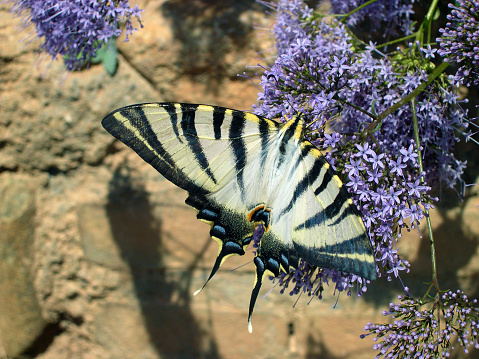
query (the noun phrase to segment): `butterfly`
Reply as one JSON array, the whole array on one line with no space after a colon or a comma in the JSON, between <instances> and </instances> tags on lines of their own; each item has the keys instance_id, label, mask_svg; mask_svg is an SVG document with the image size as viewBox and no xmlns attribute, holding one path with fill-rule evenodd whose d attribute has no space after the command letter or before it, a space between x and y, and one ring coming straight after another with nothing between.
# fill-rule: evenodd
<instances>
[{"instance_id":1,"label":"butterfly","mask_svg":"<svg viewBox=\"0 0 479 359\"><path fill-rule=\"evenodd\" d=\"M316 147L304 138L305 124L301 116L296 116L286 122L282 123L246 112L216 106L180 103L148 103L128 106L113 111L102 120L103 127L112 135L131 148L167 179L188 192L186 203L197 210L197 218L211 225L210 235L218 243L219 251L206 285L226 259L233 255L244 255L256 229L261 224L264 229L254 260L256 268L255 282L249 305L248 330L252 333L251 316L264 277L268 275L278 276L281 271L287 272L297 268L300 258L314 266L352 273L369 280L377 278L374 251L359 212L338 176Z\"/></svg>"}]
</instances>

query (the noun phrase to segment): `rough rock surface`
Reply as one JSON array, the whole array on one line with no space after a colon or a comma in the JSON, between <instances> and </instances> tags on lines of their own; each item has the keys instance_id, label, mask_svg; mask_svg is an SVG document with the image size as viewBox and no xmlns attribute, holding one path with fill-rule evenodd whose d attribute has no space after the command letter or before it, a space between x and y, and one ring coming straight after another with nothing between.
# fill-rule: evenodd
<instances>
[{"instance_id":1,"label":"rough rock surface","mask_svg":"<svg viewBox=\"0 0 479 359\"><path fill-rule=\"evenodd\" d=\"M0 273L0 306L1 310L0 323L0 332L2 336L5 351L14 357L28 350L31 345L40 335L47 326L47 322L42 318L41 308L36 296L36 292L33 281L32 265L33 259L33 243L35 227L34 223L36 210L35 193L35 187L26 176L6 173L1 177L0 186Z\"/></svg>"},{"instance_id":2,"label":"rough rock surface","mask_svg":"<svg viewBox=\"0 0 479 359\"><path fill-rule=\"evenodd\" d=\"M44 72L36 67L35 42L19 43L26 33L18 33L18 20L11 17L5 4L0 4L0 252L0 355L35 357L44 359L71 358L336 358L370 358L374 356L371 339L359 340L365 322L382 320L381 312L400 290L379 279L362 299L343 295L336 306L337 297L328 292L321 302L302 297L293 309L295 299L274 290L256 305L253 336L246 331L247 308L254 279L252 263L230 272L253 259L251 253L242 258L230 258L205 289L195 298L192 293L202 286L213 264L217 251L216 244L210 239L208 226L196 220L194 211L184 204L186 194L164 179L134 153L113 139L100 125L100 121L108 112L125 105L150 101L177 101L206 103L246 110L256 101L257 88L237 75L261 60L257 58L272 46L270 40L253 29L253 25L270 26L263 16L263 9L252 1L171 1L151 0L142 4L144 28L133 35L129 43L119 42L119 69L111 78L100 65L69 75L62 83L59 79L63 73L61 63L44 61ZM471 294L479 295L478 202L477 192L472 192L464 203L432 213L442 277L451 288L461 285ZM401 250L412 262L413 272L401 278L412 288L423 288L429 279L428 239L413 232L401 241ZM456 246L451 238L467 238L464 246Z\"/></svg>"}]
</instances>

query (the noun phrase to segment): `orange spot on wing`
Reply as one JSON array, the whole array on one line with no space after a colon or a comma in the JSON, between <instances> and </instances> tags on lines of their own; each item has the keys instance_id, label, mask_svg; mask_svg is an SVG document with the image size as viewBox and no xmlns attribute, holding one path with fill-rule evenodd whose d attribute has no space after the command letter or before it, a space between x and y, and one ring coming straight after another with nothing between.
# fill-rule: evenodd
<instances>
[{"instance_id":1,"label":"orange spot on wing","mask_svg":"<svg viewBox=\"0 0 479 359\"><path fill-rule=\"evenodd\" d=\"M251 211L250 212L247 216L248 221L250 221L251 223L253 215L257 212L262 209L264 210L265 206L264 205L260 205L256 207Z\"/></svg>"}]
</instances>

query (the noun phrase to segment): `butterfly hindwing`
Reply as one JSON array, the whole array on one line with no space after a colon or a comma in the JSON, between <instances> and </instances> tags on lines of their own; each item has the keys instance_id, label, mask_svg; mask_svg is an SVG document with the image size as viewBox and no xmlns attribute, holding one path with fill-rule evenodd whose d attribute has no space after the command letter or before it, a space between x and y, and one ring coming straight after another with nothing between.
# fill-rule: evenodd
<instances>
[{"instance_id":1,"label":"butterfly hindwing","mask_svg":"<svg viewBox=\"0 0 479 359\"><path fill-rule=\"evenodd\" d=\"M271 274L276 276L281 272L297 268L300 257L313 265L356 274L367 279L374 279L376 271L372 247L360 215L338 177L316 147L303 138L303 122L298 116L283 124L249 113L214 106L173 103L150 103L124 107L109 114L102 121L103 126L115 137L134 150L166 178L189 193L186 203L197 210L197 218L211 225L210 235L219 245L217 258L207 282L211 279L225 259L232 255L243 255L252 238L255 229L260 223L264 225L265 231L259 243L254 261L256 268L256 277L249 308L248 327L251 332L251 316L264 276Z\"/></svg>"},{"instance_id":2,"label":"butterfly hindwing","mask_svg":"<svg viewBox=\"0 0 479 359\"><path fill-rule=\"evenodd\" d=\"M360 214L339 178L317 149L306 140L301 143L302 150L304 181L308 183L308 188L295 203L292 225L294 246L300 257L311 264L321 267L352 273L370 280L375 279L376 273L374 255L368 235L362 222Z\"/></svg>"}]
</instances>

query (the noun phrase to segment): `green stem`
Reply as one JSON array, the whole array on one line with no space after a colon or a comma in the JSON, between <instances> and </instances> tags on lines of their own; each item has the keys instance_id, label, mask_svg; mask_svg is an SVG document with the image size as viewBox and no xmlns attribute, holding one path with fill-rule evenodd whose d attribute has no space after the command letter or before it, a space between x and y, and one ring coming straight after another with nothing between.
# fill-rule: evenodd
<instances>
[{"instance_id":1,"label":"green stem","mask_svg":"<svg viewBox=\"0 0 479 359\"><path fill-rule=\"evenodd\" d=\"M434 286L436 292L434 306L437 306L437 312L436 316L438 324L437 333L437 340L439 341L440 333L440 300L439 302L440 289L438 281L436 259L435 248L432 227L428 209L425 209L424 213L425 213L426 220L430 245L431 256L432 272L432 281L425 295L426 297ZM416 150L418 157L419 169L422 174L423 170L422 153L420 147L420 142L418 124L416 113L416 100L414 97L411 101L411 107L413 123L414 132L414 136L416 144ZM421 176L420 180L421 184L425 183L424 176Z\"/></svg>"},{"instance_id":2,"label":"green stem","mask_svg":"<svg viewBox=\"0 0 479 359\"><path fill-rule=\"evenodd\" d=\"M440 289L438 281L436 259L435 248L432 227L428 209L424 209L428 231L429 240L430 244L431 255L432 273L432 281L431 285L436 289L436 294L440 292ZM416 100L414 97L411 101L411 107L413 123L414 132L414 136L416 144L416 150L418 157L419 169L422 174L423 170L422 153L420 147L420 142L418 124L416 113ZM421 184L425 183L424 176L421 176L420 180ZM430 286L428 293L431 288Z\"/></svg>"},{"instance_id":3,"label":"green stem","mask_svg":"<svg viewBox=\"0 0 479 359\"><path fill-rule=\"evenodd\" d=\"M427 301L426 300L431 290L434 286L434 283L431 282L426 292L422 298L421 300L423 303Z\"/></svg>"},{"instance_id":4,"label":"green stem","mask_svg":"<svg viewBox=\"0 0 479 359\"><path fill-rule=\"evenodd\" d=\"M433 1L430 6L426 15L425 18L428 22L431 22L432 19L436 10L439 0L433 0Z\"/></svg>"},{"instance_id":5,"label":"green stem","mask_svg":"<svg viewBox=\"0 0 479 359\"><path fill-rule=\"evenodd\" d=\"M427 43L429 43L430 37L430 31L432 20L438 4L439 0L433 0L423 21L420 27L416 33L416 40L423 44L423 38L424 30L427 26L428 32L428 38Z\"/></svg>"},{"instance_id":6,"label":"green stem","mask_svg":"<svg viewBox=\"0 0 479 359\"><path fill-rule=\"evenodd\" d=\"M378 49L382 47L384 47L397 43L402 42L408 39L410 39L416 37L416 36L415 32L414 34L390 41L389 42L377 45L376 46L377 50Z\"/></svg>"},{"instance_id":7,"label":"green stem","mask_svg":"<svg viewBox=\"0 0 479 359\"><path fill-rule=\"evenodd\" d=\"M366 134L370 133L380 124L383 119L397 110L404 105L408 103L413 99L414 99L431 83L444 72L444 71L449 65L448 63L444 62L434 69L434 70L428 77L427 81L418 86L417 88L408 95L397 102L392 106L375 117L373 121L368 125L366 129L362 131L361 136L363 139Z\"/></svg>"}]
</instances>

